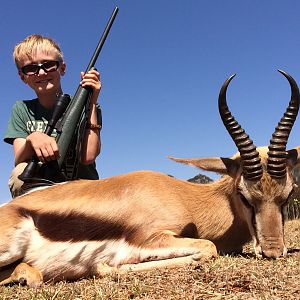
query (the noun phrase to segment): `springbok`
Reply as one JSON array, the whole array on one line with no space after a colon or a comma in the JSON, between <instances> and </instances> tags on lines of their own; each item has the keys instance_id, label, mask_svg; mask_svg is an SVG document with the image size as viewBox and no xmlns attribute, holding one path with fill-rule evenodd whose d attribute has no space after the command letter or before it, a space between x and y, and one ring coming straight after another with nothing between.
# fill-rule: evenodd
<instances>
[{"instance_id":1,"label":"springbok","mask_svg":"<svg viewBox=\"0 0 300 300\"><path fill-rule=\"evenodd\" d=\"M229 111L226 99L227 88L234 75L227 79L221 89L219 97L219 111L224 124L240 152L230 158L204 158L188 159L170 158L177 162L188 164L210 171L214 171L224 175L217 181L207 184L198 184L176 179L158 172L140 171L96 181L80 180L57 185L23 195L0 208L0 265L1 285L14 281L25 282L30 286L37 286L48 280L73 280L83 277L115 271L122 272L177 265L199 263L204 259L216 257L218 252L224 253L241 251L244 244L254 239L255 255L270 258L276 258L286 255L287 251L284 241L283 225L284 221L283 213L289 196L293 192L294 184L290 169L299 161L298 148L286 151L286 144L298 112L300 99L297 85L293 78L284 72L280 71L289 81L291 88L291 98L286 112L276 128L268 147L257 148Z\"/></svg>"}]
</instances>

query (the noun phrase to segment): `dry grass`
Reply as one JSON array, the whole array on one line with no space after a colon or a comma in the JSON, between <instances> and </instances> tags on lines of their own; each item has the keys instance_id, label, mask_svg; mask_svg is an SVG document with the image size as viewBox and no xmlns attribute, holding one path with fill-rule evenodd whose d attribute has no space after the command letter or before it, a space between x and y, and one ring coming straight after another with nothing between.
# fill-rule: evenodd
<instances>
[{"instance_id":1,"label":"dry grass","mask_svg":"<svg viewBox=\"0 0 300 300\"><path fill-rule=\"evenodd\" d=\"M45 284L39 289L32 289L16 286L0 288L0 299L57 299L61 300L98 299L175 299L269 299L300 299L300 219L286 223L286 236L289 253L287 258L275 260L261 260L254 258L251 247L245 247L246 255L233 257L227 256L220 257L214 260L195 267L188 267L169 270L162 270L136 274L108 276L100 279L86 279L71 283L62 282L55 284Z\"/></svg>"}]
</instances>

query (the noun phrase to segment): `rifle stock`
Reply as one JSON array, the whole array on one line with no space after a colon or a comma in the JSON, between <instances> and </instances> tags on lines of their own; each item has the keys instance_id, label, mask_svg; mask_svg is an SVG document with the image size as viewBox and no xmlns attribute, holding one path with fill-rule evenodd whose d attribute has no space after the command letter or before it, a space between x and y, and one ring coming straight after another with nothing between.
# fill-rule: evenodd
<instances>
[{"instance_id":1,"label":"rifle stock","mask_svg":"<svg viewBox=\"0 0 300 300\"><path fill-rule=\"evenodd\" d=\"M42 181L40 179L36 179L41 176L46 180L54 180L53 176L55 175L58 181L58 178L56 174L54 174L58 172L46 172L44 171L50 168L53 170L54 166L57 170L57 161L48 162L43 164L43 169L39 164L38 157L34 155L24 170L19 176L19 179L25 182ZM53 112L52 116L47 125L44 133L50 136L55 128L56 130L56 125L58 121L62 116L70 102L70 97L68 94L64 94L58 96L57 102ZM59 181L62 181L62 177L59 175Z\"/></svg>"}]
</instances>

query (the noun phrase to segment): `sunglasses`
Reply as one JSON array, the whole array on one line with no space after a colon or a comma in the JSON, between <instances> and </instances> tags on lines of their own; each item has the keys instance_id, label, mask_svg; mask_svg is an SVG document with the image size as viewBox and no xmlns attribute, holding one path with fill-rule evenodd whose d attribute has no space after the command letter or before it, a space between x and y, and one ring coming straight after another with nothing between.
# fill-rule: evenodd
<instances>
[{"instance_id":1,"label":"sunglasses","mask_svg":"<svg viewBox=\"0 0 300 300\"><path fill-rule=\"evenodd\" d=\"M46 61L46 62L39 64L30 64L26 65L19 69L21 70L23 74L31 76L32 75L36 75L39 73L40 69L43 69L47 73L56 71L58 69L60 62L58 61Z\"/></svg>"}]
</instances>

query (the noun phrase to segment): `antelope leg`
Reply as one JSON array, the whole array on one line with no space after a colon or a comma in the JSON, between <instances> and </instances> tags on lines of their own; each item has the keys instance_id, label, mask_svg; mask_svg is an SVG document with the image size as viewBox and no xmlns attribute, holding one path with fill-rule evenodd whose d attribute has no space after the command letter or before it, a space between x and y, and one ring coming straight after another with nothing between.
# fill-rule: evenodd
<instances>
[{"instance_id":1,"label":"antelope leg","mask_svg":"<svg viewBox=\"0 0 300 300\"><path fill-rule=\"evenodd\" d=\"M43 283L43 277L40 271L33 267L32 267L25 263L19 263L13 270L9 277L5 279L0 282L0 285L6 285L12 283L19 283L23 285L26 285L32 288L35 288L39 286Z\"/></svg>"}]
</instances>

